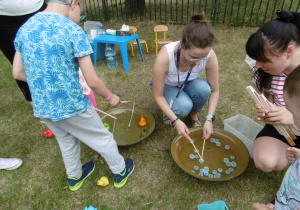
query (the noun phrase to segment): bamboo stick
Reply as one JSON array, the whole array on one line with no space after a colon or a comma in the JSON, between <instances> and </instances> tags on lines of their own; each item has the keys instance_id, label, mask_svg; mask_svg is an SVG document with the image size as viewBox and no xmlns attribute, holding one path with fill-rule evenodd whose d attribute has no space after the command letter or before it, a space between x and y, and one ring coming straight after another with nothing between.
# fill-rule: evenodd
<instances>
[{"instance_id":1,"label":"bamboo stick","mask_svg":"<svg viewBox=\"0 0 300 210\"><path fill-rule=\"evenodd\" d=\"M193 143L191 138L189 138L189 140L192 144L195 149L195 150L199 156L199 159L200 157L203 161L203 157L199 154L198 150L195 146L194 143Z\"/></svg>"},{"instance_id":2,"label":"bamboo stick","mask_svg":"<svg viewBox=\"0 0 300 210\"><path fill-rule=\"evenodd\" d=\"M134 103L136 101L120 101L121 105L123 103ZM101 102L101 104L109 104L108 100L107 102Z\"/></svg>"},{"instance_id":3,"label":"bamboo stick","mask_svg":"<svg viewBox=\"0 0 300 210\"><path fill-rule=\"evenodd\" d=\"M114 119L118 119L117 118L103 111L96 108L94 109L96 110Z\"/></svg>"}]
</instances>

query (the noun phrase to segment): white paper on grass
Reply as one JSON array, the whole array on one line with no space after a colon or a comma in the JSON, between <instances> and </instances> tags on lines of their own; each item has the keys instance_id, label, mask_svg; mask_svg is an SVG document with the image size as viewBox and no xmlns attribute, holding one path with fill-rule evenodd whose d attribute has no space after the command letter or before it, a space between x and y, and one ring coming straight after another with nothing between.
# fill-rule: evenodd
<instances>
[{"instance_id":1,"label":"white paper on grass","mask_svg":"<svg viewBox=\"0 0 300 210\"><path fill-rule=\"evenodd\" d=\"M245 62L249 65L252 70L254 66L255 68L256 62L257 61L251 58L247 55L246 54Z\"/></svg>"}]
</instances>

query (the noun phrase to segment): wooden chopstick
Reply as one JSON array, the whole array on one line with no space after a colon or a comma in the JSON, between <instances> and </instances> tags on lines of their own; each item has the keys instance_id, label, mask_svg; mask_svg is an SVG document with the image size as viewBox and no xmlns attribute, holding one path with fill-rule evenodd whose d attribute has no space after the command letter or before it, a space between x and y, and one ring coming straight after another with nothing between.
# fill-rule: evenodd
<instances>
[{"instance_id":1,"label":"wooden chopstick","mask_svg":"<svg viewBox=\"0 0 300 210\"><path fill-rule=\"evenodd\" d=\"M194 143L193 143L191 138L189 138L189 140L195 149L195 153L196 151L199 156L199 159L200 157L203 161L203 157L199 154L198 150L195 146Z\"/></svg>"},{"instance_id":2,"label":"wooden chopstick","mask_svg":"<svg viewBox=\"0 0 300 210\"><path fill-rule=\"evenodd\" d=\"M134 103L136 101L120 101L120 103ZM101 102L101 104L109 104L108 100L107 102Z\"/></svg>"},{"instance_id":3,"label":"wooden chopstick","mask_svg":"<svg viewBox=\"0 0 300 210\"><path fill-rule=\"evenodd\" d=\"M96 108L94 109L96 110L114 119L118 119L117 118L103 111Z\"/></svg>"}]
</instances>

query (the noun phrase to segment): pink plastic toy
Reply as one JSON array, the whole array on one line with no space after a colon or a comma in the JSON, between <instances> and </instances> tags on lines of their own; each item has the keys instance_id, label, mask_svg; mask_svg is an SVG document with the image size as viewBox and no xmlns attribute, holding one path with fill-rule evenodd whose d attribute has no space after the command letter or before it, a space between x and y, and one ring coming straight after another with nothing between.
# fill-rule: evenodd
<instances>
[{"instance_id":1,"label":"pink plastic toy","mask_svg":"<svg viewBox=\"0 0 300 210\"><path fill-rule=\"evenodd\" d=\"M49 129L46 131L42 131L42 135L43 134L48 138L52 137L53 135L52 131Z\"/></svg>"}]
</instances>

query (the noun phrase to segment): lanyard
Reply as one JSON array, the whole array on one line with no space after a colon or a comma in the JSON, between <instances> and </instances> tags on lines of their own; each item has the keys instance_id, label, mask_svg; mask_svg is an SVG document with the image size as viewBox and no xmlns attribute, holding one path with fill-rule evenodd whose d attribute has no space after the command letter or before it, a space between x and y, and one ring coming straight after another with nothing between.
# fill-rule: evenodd
<instances>
[{"instance_id":1,"label":"lanyard","mask_svg":"<svg viewBox=\"0 0 300 210\"><path fill-rule=\"evenodd\" d=\"M179 45L177 52L177 66L176 64L178 75L178 86L180 89L177 94L175 98L175 99L178 98L179 94L181 93L187 82L192 70L193 66L192 64L187 75L185 79L183 84L181 85L180 86L179 75L179 67L180 59L181 45Z\"/></svg>"}]
</instances>

